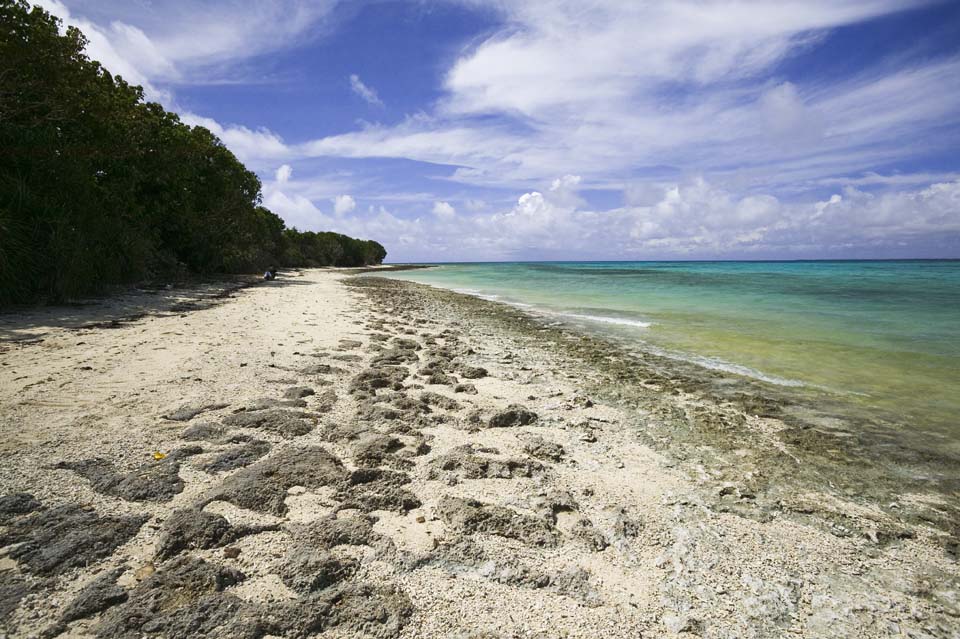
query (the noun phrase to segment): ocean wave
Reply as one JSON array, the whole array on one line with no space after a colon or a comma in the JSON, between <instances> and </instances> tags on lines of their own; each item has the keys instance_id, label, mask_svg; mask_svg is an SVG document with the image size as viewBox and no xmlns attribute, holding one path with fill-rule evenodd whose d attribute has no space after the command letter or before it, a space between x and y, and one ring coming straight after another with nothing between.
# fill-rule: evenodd
<instances>
[{"instance_id":1,"label":"ocean wave","mask_svg":"<svg viewBox=\"0 0 960 639\"><path fill-rule=\"evenodd\" d=\"M653 323L645 321L616 317L571 313L550 313L553 315L561 316L567 318L602 323L629 326L640 328L647 328L652 327Z\"/></svg>"},{"instance_id":2,"label":"ocean wave","mask_svg":"<svg viewBox=\"0 0 960 639\"><path fill-rule=\"evenodd\" d=\"M767 374L749 367L729 362L718 358L672 351L645 343L643 350L648 353L697 365L707 369L716 370L751 378L775 385L790 387L796 387L809 386L805 382Z\"/></svg>"}]
</instances>

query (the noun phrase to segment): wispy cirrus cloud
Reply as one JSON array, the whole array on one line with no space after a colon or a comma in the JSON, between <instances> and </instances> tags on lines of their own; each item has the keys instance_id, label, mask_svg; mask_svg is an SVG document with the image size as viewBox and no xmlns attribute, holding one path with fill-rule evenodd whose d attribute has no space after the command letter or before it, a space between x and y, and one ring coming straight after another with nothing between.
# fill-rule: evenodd
<instances>
[{"instance_id":1,"label":"wispy cirrus cloud","mask_svg":"<svg viewBox=\"0 0 960 639\"><path fill-rule=\"evenodd\" d=\"M377 91L363 82L357 74L350 74L349 79L351 90L369 104L378 107L384 107L384 104L378 95Z\"/></svg>"}]
</instances>

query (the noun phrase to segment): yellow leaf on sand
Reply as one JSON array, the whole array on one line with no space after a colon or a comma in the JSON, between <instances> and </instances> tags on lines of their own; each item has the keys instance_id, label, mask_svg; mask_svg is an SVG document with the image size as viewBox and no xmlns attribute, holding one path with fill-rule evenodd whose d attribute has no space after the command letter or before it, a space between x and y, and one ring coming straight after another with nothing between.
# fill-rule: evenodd
<instances>
[{"instance_id":1,"label":"yellow leaf on sand","mask_svg":"<svg viewBox=\"0 0 960 639\"><path fill-rule=\"evenodd\" d=\"M153 453L153 456L155 460L161 460L165 458L166 454L158 451Z\"/></svg>"}]
</instances>

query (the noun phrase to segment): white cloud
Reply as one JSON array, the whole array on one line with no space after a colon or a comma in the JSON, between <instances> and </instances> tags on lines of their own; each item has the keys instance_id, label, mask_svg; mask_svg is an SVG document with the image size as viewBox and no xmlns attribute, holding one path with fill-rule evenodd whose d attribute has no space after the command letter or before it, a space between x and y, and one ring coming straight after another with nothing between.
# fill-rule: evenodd
<instances>
[{"instance_id":1,"label":"white cloud","mask_svg":"<svg viewBox=\"0 0 960 639\"><path fill-rule=\"evenodd\" d=\"M349 195L339 195L334 198L334 211L336 215L344 215L352 211L356 208L356 203L353 197Z\"/></svg>"},{"instance_id":2,"label":"white cloud","mask_svg":"<svg viewBox=\"0 0 960 639\"><path fill-rule=\"evenodd\" d=\"M251 0L212 0L199 3L185 3L178 0L156 0L150 3L132 2L125 0L99 0L95 3L84 3L77 0L31 0L37 5L63 20L65 24L79 27L88 38L87 56L100 62L113 74L122 76L127 82L144 86L147 99L159 101L170 108L177 104L172 89L178 83L219 83L225 78L242 78L239 63L267 53L295 46L307 38L323 34L326 19L337 4L337 0L276 0L270 3ZM71 11L67 5L80 7Z\"/></svg>"},{"instance_id":3,"label":"white cloud","mask_svg":"<svg viewBox=\"0 0 960 639\"><path fill-rule=\"evenodd\" d=\"M291 165L285 164L280 166L277 170L275 174L275 179L278 184L284 184L288 182L292 175L293 171Z\"/></svg>"},{"instance_id":4,"label":"white cloud","mask_svg":"<svg viewBox=\"0 0 960 639\"><path fill-rule=\"evenodd\" d=\"M254 130L241 125L223 125L212 119L187 112L181 114L181 120L192 126L202 126L208 129L223 141L226 146L243 162L250 168L257 169L263 168L278 159L288 159L292 155L289 148L278 135L264 128Z\"/></svg>"},{"instance_id":5,"label":"white cloud","mask_svg":"<svg viewBox=\"0 0 960 639\"><path fill-rule=\"evenodd\" d=\"M372 105L380 107L384 106L375 89L367 85L354 73L349 76L350 85L353 92Z\"/></svg>"},{"instance_id":6,"label":"white cloud","mask_svg":"<svg viewBox=\"0 0 960 639\"><path fill-rule=\"evenodd\" d=\"M456 211L454 207L447 202L441 201L436 201L431 212L439 218L446 219L451 219L455 217Z\"/></svg>"},{"instance_id":7,"label":"white cloud","mask_svg":"<svg viewBox=\"0 0 960 639\"><path fill-rule=\"evenodd\" d=\"M649 204L598 211L549 200L550 188L521 194L512 207L495 212L457 215L453 225L446 215L400 216L383 206L371 206L363 214L344 217L326 216L297 196L271 197L267 203L287 220L312 220L305 228L328 229L382 241L394 261L439 260L505 260L521 258L648 259L694 256L777 258L794 258L872 254L899 250L905 245L918 244L946 252L960 244L960 180L938 183L922 189L872 194L849 186L825 198L786 203L767 192L741 196L697 177L657 188Z\"/></svg>"}]
</instances>

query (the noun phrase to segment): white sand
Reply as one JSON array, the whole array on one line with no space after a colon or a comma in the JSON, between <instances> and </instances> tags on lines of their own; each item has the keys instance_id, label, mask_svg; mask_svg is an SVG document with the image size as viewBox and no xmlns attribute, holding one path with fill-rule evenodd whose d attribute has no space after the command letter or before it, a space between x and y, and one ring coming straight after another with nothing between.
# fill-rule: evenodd
<instances>
[{"instance_id":1,"label":"white sand","mask_svg":"<svg viewBox=\"0 0 960 639\"><path fill-rule=\"evenodd\" d=\"M150 306L168 306L172 295L129 297L85 307L0 315L0 488L0 493L28 491L46 504L88 503L101 514L149 513L153 519L100 566L74 570L28 595L1 626L12 636L26 636L47 626L95 572L125 563L130 569L120 583L137 584L136 571L150 572L162 522L174 509L189 507L224 479L198 469L213 453L188 458L179 471L186 488L167 503L130 502L98 493L73 472L49 468L59 461L104 457L127 470L184 445L179 434L192 423L215 421L255 398L278 397L290 385L325 387L298 371L309 364L328 363L344 370L327 378L340 399L314 432L291 440L250 431L275 445L271 456L287 447L326 446L353 468L351 446L324 440L325 425L355 422L358 405L347 393L348 382L374 355L370 334L381 330L417 340L453 328L474 352L465 359L488 369L491 375L474 381L478 395L455 394L449 386L426 386L461 403L448 422L423 428L431 451L414 459L409 488L423 504L407 513L379 512L375 530L389 537L401 554L421 555L460 538L437 514L438 503L446 494L471 498L537 517L536 495L566 492L576 506L555 514L560 544L546 548L492 534L475 534L473 540L499 561L464 568L435 563L413 571L366 548L353 548L362 565L355 579L400 586L416 609L402 631L402 637L636 637L684 633L714 637L785 636L958 636L956 593L947 584L927 584L925 596L917 596L916 574L942 574L953 565L923 538L881 548L862 538L841 537L791 521L760 522L711 510L702 500L703 469L686 467L640 444L635 432L645 425L613 404L586 406L575 375L534 344L457 315L456 308L426 318L406 309L379 306L360 291L341 285L344 272L314 270L248 289L210 308L182 313L156 312L118 327L79 330L74 327ZM235 523L279 523L285 529L241 538L239 559L227 559L220 548L190 551L210 561L239 567L249 578L230 590L244 600L270 605L297 597L276 575L290 544L285 525L316 520L337 507L330 490L291 490L285 518L256 513L219 501L205 507ZM541 461L548 471L536 478L454 480L452 472L428 480L431 459L466 443L498 449L494 459L530 459L523 447L532 435L561 444L567 452L562 462ZM538 412L536 425L469 431L462 418L476 408L486 417L515 402ZM584 569L581 595L564 594L562 587L520 585L503 571L512 566L555 577ZM181 424L160 417L185 404L218 402L229 406ZM610 544L599 551L575 532L583 519ZM72 623L69 636L90 636L97 617ZM0 556L0 579L20 572L16 561ZM330 358L352 353L363 357L362 363ZM617 520L636 526L636 535L625 534ZM343 339L361 341L359 349L340 346ZM386 322L373 330L366 324L374 317Z\"/></svg>"}]
</instances>

